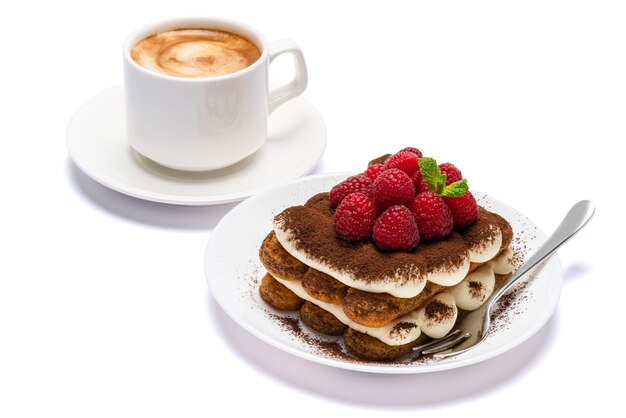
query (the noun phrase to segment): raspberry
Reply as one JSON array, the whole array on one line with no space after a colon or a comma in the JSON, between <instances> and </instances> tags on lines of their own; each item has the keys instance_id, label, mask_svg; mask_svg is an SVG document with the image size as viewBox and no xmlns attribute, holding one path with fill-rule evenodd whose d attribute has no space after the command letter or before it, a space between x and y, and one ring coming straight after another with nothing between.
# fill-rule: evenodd
<instances>
[{"instance_id":1,"label":"raspberry","mask_svg":"<svg viewBox=\"0 0 626 418\"><path fill-rule=\"evenodd\" d=\"M425 181L422 176L419 170L418 170L410 176L412 182L414 186L414 188L415 194L419 194L421 185L423 181L425 184Z\"/></svg>"},{"instance_id":2,"label":"raspberry","mask_svg":"<svg viewBox=\"0 0 626 418\"><path fill-rule=\"evenodd\" d=\"M329 195L331 206L335 209L346 196L352 193L359 192L371 197L373 188L372 181L363 175L355 175L357 176L352 176L343 181L332 188Z\"/></svg>"},{"instance_id":3,"label":"raspberry","mask_svg":"<svg viewBox=\"0 0 626 418\"><path fill-rule=\"evenodd\" d=\"M412 207L416 223L422 240L427 241L443 238L449 235L452 231L454 223L452 213L441 197L435 193L430 191L418 194L413 203Z\"/></svg>"},{"instance_id":4,"label":"raspberry","mask_svg":"<svg viewBox=\"0 0 626 418\"><path fill-rule=\"evenodd\" d=\"M466 228L476 222L478 214L478 206L474 197L468 190L465 194L459 197L443 197L444 201L451 210L455 227L460 228Z\"/></svg>"},{"instance_id":5,"label":"raspberry","mask_svg":"<svg viewBox=\"0 0 626 418\"><path fill-rule=\"evenodd\" d=\"M375 205L370 197L360 192L352 193L345 197L337 208L334 215L335 229L338 236L342 239L348 241L358 241L367 240L371 237L374 224L376 220Z\"/></svg>"},{"instance_id":6,"label":"raspberry","mask_svg":"<svg viewBox=\"0 0 626 418\"><path fill-rule=\"evenodd\" d=\"M363 175L367 177L373 182L375 181L375 180L385 169L383 164L373 164L369 166L368 167L363 174Z\"/></svg>"},{"instance_id":7,"label":"raspberry","mask_svg":"<svg viewBox=\"0 0 626 418\"><path fill-rule=\"evenodd\" d=\"M386 162L385 165L385 169L396 168L402 170L410 176L415 172L419 171L418 156L412 152L406 151L401 151L391 156Z\"/></svg>"},{"instance_id":8,"label":"raspberry","mask_svg":"<svg viewBox=\"0 0 626 418\"><path fill-rule=\"evenodd\" d=\"M446 186L454 182L459 181L463 179L461 171L455 166L451 163L443 163L438 166L441 172L446 174Z\"/></svg>"},{"instance_id":9,"label":"raspberry","mask_svg":"<svg viewBox=\"0 0 626 418\"><path fill-rule=\"evenodd\" d=\"M405 206L399 205L388 207L375 222L373 230L373 238L375 243L380 249L396 251L411 251L419 244L419 232L413 215L409 209Z\"/></svg>"},{"instance_id":10,"label":"raspberry","mask_svg":"<svg viewBox=\"0 0 626 418\"><path fill-rule=\"evenodd\" d=\"M414 196L414 187L412 181L406 173L396 168L392 168L384 171L377 177L374 183L373 190L374 202L379 213L391 206L401 204L401 205L410 206Z\"/></svg>"},{"instance_id":11,"label":"raspberry","mask_svg":"<svg viewBox=\"0 0 626 418\"><path fill-rule=\"evenodd\" d=\"M414 147L407 147L403 149L399 152L407 151L412 153L418 156L418 158L422 158L423 156L422 152L418 149Z\"/></svg>"},{"instance_id":12,"label":"raspberry","mask_svg":"<svg viewBox=\"0 0 626 418\"><path fill-rule=\"evenodd\" d=\"M426 181L423 177L419 171L416 171L411 178L414 185L416 195L423 192L430 191L430 190Z\"/></svg>"}]
</instances>

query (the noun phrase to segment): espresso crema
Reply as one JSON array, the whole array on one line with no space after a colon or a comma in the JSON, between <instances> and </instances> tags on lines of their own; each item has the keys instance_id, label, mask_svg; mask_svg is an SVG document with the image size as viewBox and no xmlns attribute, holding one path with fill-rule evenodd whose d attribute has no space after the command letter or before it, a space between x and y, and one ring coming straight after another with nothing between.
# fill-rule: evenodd
<instances>
[{"instance_id":1,"label":"espresso crema","mask_svg":"<svg viewBox=\"0 0 626 418\"><path fill-rule=\"evenodd\" d=\"M232 73L243 69L253 64L260 56L260 51L256 45L244 37L230 32L211 29L179 29L160 33L147 37L135 45L130 52L133 60L144 68L167 75L186 78L213 77Z\"/></svg>"}]
</instances>

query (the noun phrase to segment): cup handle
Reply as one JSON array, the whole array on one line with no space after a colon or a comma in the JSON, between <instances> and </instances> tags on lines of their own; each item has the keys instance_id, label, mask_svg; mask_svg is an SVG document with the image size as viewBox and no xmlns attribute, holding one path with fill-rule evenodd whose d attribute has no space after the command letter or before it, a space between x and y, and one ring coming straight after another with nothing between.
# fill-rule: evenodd
<instances>
[{"instance_id":1,"label":"cup handle","mask_svg":"<svg viewBox=\"0 0 626 418\"><path fill-rule=\"evenodd\" d=\"M268 107L268 113L270 114L278 107L289 100L298 96L306 89L308 82L308 74L303 54L294 40L287 39L271 42L269 50L269 60L270 65L276 57L285 53L289 53L293 54L295 67L295 76L289 83L275 88L269 92Z\"/></svg>"}]
</instances>

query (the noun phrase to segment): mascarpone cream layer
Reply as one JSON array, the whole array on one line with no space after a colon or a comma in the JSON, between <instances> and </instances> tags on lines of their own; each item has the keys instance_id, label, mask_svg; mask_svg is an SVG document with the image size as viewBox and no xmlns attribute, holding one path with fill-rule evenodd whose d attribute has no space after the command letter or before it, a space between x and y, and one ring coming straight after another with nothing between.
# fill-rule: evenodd
<instances>
[{"instance_id":1,"label":"mascarpone cream layer","mask_svg":"<svg viewBox=\"0 0 626 418\"><path fill-rule=\"evenodd\" d=\"M364 291L374 293L387 293L400 298L410 298L419 294L424 288L427 281L447 287L456 285L464 279L470 268L470 262L483 263L493 258L500 250L502 243L502 233L496 225L489 225L493 232L488 239L478 245L470 246L459 265L452 267L441 268L427 273L422 273L416 265L406 264L397 268L393 276L384 276L372 281L361 280L348 272L342 271L320 260L310 257L308 253L300 248L297 236L281 222L274 220L273 225L274 231L279 242L288 253L308 266L327 274L348 286Z\"/></svg>"},{"instance_id":2,"label":"mascarpone cream layer","mask_svg":"<svg viewBox=\"0 0 626 418\"><path fill-rule=\"evenodd\" d=\"M331 304L313 298L303 288L300 280L285 280L275 276L273 277L301 298L315 304L333 315L342 323L355 330L369 335L388 345L403 345L416 340L422 332L432 338L440 338L446 335L452 330L457 318L458 309L474 310L481 306L493 293L495 286L495 273L490 264L498 265L500 271L496 274L506 274L512 272L514 268L512 254L505 251L489 263L481 266L461 280L456 286L434 296L424 303L421 308L401 317L382 327L367 327L353 321L345 315L341 304ZM451 314L440 316L427 315L428 304L436 301L449 307ZM414 324L414 327L402 327L402 333L395 328L398 323Z\"/></svg>"}]
</instances>

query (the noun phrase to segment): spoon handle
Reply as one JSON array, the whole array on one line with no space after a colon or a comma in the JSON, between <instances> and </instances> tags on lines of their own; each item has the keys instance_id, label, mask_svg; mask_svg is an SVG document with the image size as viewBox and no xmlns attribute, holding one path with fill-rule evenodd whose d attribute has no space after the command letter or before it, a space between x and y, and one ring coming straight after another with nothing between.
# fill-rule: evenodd
<instances>
[{"instance_id":1,"label":"spoon handle","mask_svg":"<svg viewBox=\"0 0 626 418\"><path fill-rule=\"evenodd\" d=\"M491 298L490 307L498 301L500 297L504 294L522 277L530 270L553 253L587 224L592 217L595 211L593 203L588 200L582 200L574 205L569 211L555 231L537 251L524 263L517 270L500 288Z\"/></svg>"}]
</instances>

